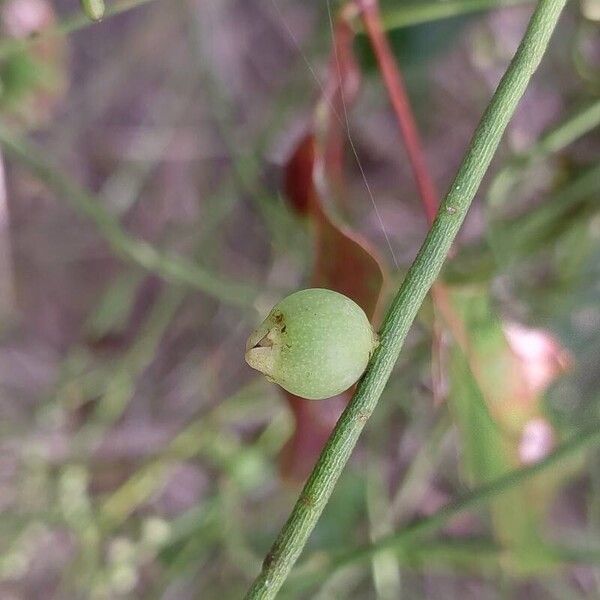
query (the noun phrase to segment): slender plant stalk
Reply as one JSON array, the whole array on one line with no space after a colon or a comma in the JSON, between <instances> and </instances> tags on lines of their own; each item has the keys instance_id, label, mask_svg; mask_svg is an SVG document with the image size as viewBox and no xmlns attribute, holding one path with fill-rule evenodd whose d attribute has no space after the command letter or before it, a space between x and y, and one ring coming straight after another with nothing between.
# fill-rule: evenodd
<instances>
[{"instance_id":1,"label":"slender plant stalk","mask_svg":"<svg viewBox=\"0 0 600 600\"><path fill-rule=\"evenodd\" d=\"M516 487L520 484L545 471L562 461L579 453L587 446L600 442L600 431L599 422L583 430L577 434L539 462L513 471L477 488L447 505L431 515L410 524L395 533L381 539L371 545L353 551L344 556L339 558L339 565L367 558L384 549L393 549L400 550L408 546L415 537L434 532L455 516L465 511L479 506L485 502Z\"/></svg>"},{"instance_id":2,"label":"slender plant stalk","mask_svg":"<svg viewBox=\"0 0 600 600\"><path fill-rule=\"evenodd\" d=\"M557 152L569 145L582 136L600 126L600 100L596 100L590 104L571 115L563 122L546 133L542 137L539 141L531 146L525 153L526 157L532 160L544 157Z\"/></svg>"},{"instance_id":3,"label":"slender plant stalk","mask_svg":"<svg viewBox=\"0 0 600 600\"><path fill-rule=\"evenodd\" d=\"M5 323L12 311L15 305L15 299L14 280L11 243L9 233L9 216L4 164L4 158L0 150L0 331L4 327Z\"/></svg>"},{"instance_id":4,"label":"slender plant stalk","mask_svg":"<svg viewBox=\"0 0 600 600\"><path fill-rule=\"evenodd\" d=\"M558 125L547 132L526 151L516 154L512 158L494 178L489 188L487 204L491 206L500 205L510 192L512 188L524 175L530 166L561 150L600 125L600 100L599 100L576 112Z\"/></svg>"},{"instance_id":5,"label":"slender plant stalk","mask_svg":"<svg viewBox=\"0 0 600 600\"><path fill-rule=\"evenodd\" d=\"M419 130L415 120L409 96L405 85L400 66L394 56L390 44L382 28L379 0L356 0L359 7L362 21L374 54L398 125L401 138L407 153L419 194L429 227L434 222L439 202L438 193L428 167ZM390 550L372 556L372 578L378 597L385 587L385 595L399 596L401 588L397 557ZM367 487L367 503L370 521L376 521L375 509L378 505L374 499L382 495L382 484L373 488L377 480ZM436 349L440 347L442 329L436 314L432 347L433 356L437 356ZM371 533L374 541L382 537L385 532L371 523ZM432 380L436 383L435 366L438 361L432 360ZM379 501L379 513L383 511L385 504ZM438 385L433 385L436 404ZM388 514L388 530L393 521Z\"/></svg>"},{"instance_id":6,"label":"slender plant stalk","mask_svg":"<svg viewBox=\"0 0 600 600\"><path fill-rule=\"evenodd\" d=\"M336 425L301 493L291 513L266 557L261 571L249 589L246 599L273 599L283 584L307 541L331 495L337 481L354 448L361 431L375 408L399 354L412 323L429 290L435 281L509 121L532 76L541 60L566 0L540 0L535 10L519 47L483 116L452 185L420 250L389 309L380 332L381 341L352 399Z\"/></svg>"},{"instance_id":7,"label":"slender plant stalk","mask_svg":"<svg viewBox=\"0 0 600 600\"><path fill-rule=\"evenodd\" d=\"M398 123L402 140L405 145L419 193L420 198L429 226L434 221L439 203L438 193L428 167L419 132L401 71L382 27L378 0L359 0L362 10L361 15L382 75L384 83ZM444 329L440 317L442 315L448 329L460 345L464 347L464 326L448 297L448 292L442 282L436 282L432 287L431 291L435 309L433 326L432 347L432 369L433 395L436 405L440 400L438 362Z\"/></svg>"},{"instance_id":8,"label":"slender plant stalk","mask_svg":"<svg viewBox=\"0 0 600 600\"><path fill-rule=\"evenodd\" d=\"M359 561L366 560L383 550L393 550L397 552L411 552L422 544L422 537L437 530L457 515L480 506L490 499L505 493L527 480L554 467L559 463L584 451L587 447L600 442L600 424L596 424L575 434L570 440L564 443L539 462L510 472L488 483L481 485L430 515L409 524L393 534L384 537L371 544L326 558L320 557L314 560L309 556L292 576L294 580L305 580L307 584L313 583L331 571ZM559 548L552 546L540 545L539 550L549 553L558 560L566 562L580 560L584 562L591 560L596 562L600 559L597 549L588 554L582 549Z\"/></svg>"},{"instance_id":9,"label":"slender plant stalk","mask_svg":"<svg viewBox=\"0 0 600 600\"><path fill-rule=\"evenodd\" d=\"M397 8L387 8L382 19L383 28L388 31L405 27L488 10L528 3L532 0L436 0L432 2L421 2L399 3Z\"/></svg>"},{"instance_id":10,"label":"slender plant stalk","mask_svg":"<svg viewBox=\"0 0 600 600\"><path fill-rule=\"evenodd\" d=\"M260 292L258 288L232 281L226 281L221 278L184 258L160 251L147 242L133 238L122 228L118 220L105 210L99 199L70 181L49 164L34 148L14 136L4 125L0 124L0 143L10 155L16 158L28 167L59 196L69 200L74 208L91 220L116 254L132 263L175 283L185 284L197 289L226 303L241 306L250 306Z\"/></svg>"},{"instance_id":11,"label":"slender plant stalk","mask_svg":"<svg viewBox=\"0 0 600 600\"><path fill-rule=\"evenodd\" d=\"M396 65L390 45L382 30L378 4L378 0L360 0L358 3L362 10L361 14L365 29L370 41L394 111L412 168L426 215L429 223L433 222L438 206L438 194L428 169L419 132L415 121L402 75Z\"/></svg>"}]
</instances>

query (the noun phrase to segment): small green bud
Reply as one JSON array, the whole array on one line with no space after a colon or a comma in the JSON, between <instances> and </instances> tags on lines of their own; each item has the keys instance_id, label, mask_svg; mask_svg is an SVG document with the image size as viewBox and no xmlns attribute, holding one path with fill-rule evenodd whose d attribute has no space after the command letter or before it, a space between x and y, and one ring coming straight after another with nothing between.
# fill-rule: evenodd
<instances>
[{"instance_id":1,"label":"small green bud","mask_svg":"<svg viewBox=\"0 0 600 600\"><path fill-rule=\"evenodd\" d=\"M249 337L246 347L246 361L253 368L265 374L267 378L295 395L309 399L324 399L345 391L361 377L378 342L378 338L363 310L348 297L330 290L314 288L296 292L279 302L271 311L265 320Z\"/></svg>"},{"instance_id":2,"label":"small green bud","mask_svg":"<svg viewBox=\"0 0 600 600\"><path fill-rule=\"evenodd\" d=\"M104 0L80 0L80 3L84 12L89 19L93 21L98 21L102 19L105 13L105 7Z\"/></svg>"}]
</instances>

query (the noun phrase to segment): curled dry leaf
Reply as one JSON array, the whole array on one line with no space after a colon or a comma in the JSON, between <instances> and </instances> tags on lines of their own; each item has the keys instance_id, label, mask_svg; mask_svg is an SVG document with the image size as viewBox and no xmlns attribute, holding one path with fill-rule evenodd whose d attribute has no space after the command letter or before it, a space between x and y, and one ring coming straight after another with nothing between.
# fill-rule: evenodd
<instances>
[{"instance_id":1,"label":"curled dry leaf","mask_svg":"<svg viewBox=\"0 0 600 600\"><path fill-rule=\"evenodd\" d=\"M326 81L315 110L313 120L288 161L285 172L285 193L294 210L306 218L312 230L315 249L315 261L310 282L311 287L320 287L335 290L351 298L364 310L372 323L376 326L380 301L386 280L386 271L375 250L364 238L330 214L325 200L341 202L344 197L343 160L345 141L345 129L344 114L355 97L360 84L360 73L352 52L353 32L348 23L349 14L342 12L335 26L333 44ZM343 409L351 396L349 391L316 404L286 393L286 398L295 417L295 432L282 453L280 464L283 476L294 481L302 481L309 472Z\"/></svg>"},{"instance_id":2,"label":"curled dry leaf","mask_svg":"<svg viewBox=\"0 0 600 600\"><path fill-rule=\"evenodd\" d=\"M314 183L314 174L317 148L315 137L309 133L300 141L286 168L286 193L295 209L306 216L313 231L315 254L311 286L335 290L351 298L362 308L373 324L377 316L379 303L386 278L385 271L375 252L363 238L328 215ZM296 426L292 438L285 448L281 458L282 474L289 479L302 480L308 473L350 396L349 391L315 404L286 392L286 396L294 415Z\"/></svg>"}]
</instances>

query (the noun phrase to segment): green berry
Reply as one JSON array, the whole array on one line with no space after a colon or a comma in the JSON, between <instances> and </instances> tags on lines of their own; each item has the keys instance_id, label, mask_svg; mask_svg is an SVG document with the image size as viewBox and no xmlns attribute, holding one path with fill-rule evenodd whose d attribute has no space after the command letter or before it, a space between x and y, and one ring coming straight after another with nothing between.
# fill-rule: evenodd
<instances>
[{"instance_id":1,"label":"green berry","mask_svg":"<svg viewBox=\"0 0 600 600\"><path fill-rule=\"evenodd\" d=\"M303 290L292 294L279 302L271 311L265 320L249 337L246 347L246 361L252 367L265 374L267 378L295 395L309 399L324 399L343 392L355 383L363 374L373 351L378 343L378 339L362 309L348 297L334 291L316 288Z\"/></svg>"}]
</instances>

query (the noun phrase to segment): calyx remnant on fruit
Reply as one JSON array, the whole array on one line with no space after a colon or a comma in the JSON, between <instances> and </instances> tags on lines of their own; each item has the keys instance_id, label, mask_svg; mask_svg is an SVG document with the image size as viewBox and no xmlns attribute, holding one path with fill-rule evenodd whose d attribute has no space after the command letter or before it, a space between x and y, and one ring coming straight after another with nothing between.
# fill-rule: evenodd
<instances>
[{"instance_id":1,"label":"calyx remnant on fruit","mask_svg":"<svg viewBox=\"0 0 600 600\"><path fill-rule=\"evenodd\" d=\"M315 288L300 291L290 295L278 303L263 322L249 337L246 346L246 360L249 365L266 375L268 379L278 384L291 393L309 399L322 399L341 393L355 383L364 372L378 339L362 309L346 296L330 290Z\"/></svg>"}]
</instances>

